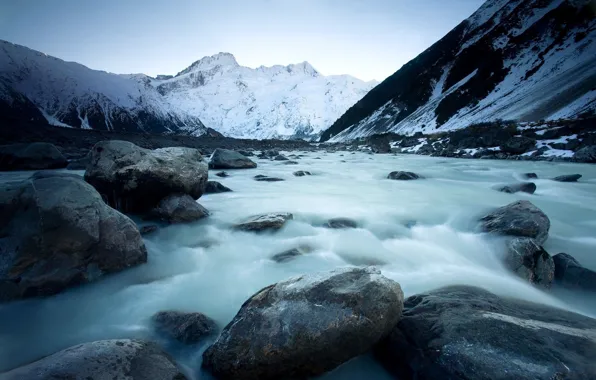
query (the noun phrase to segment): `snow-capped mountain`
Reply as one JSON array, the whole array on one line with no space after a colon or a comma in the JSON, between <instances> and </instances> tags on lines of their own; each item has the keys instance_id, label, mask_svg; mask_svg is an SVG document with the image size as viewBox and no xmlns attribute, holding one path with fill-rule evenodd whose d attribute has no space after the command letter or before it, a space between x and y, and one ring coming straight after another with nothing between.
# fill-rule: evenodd
<instances>
[{"instance_id":1,"label":"snow-capped mountain","mask_svg":"<svg viewBox=\"0 0 596 380\"><path fill-rule=\"evenodd\" d=\"M315 137L328 127L351 106L363 97L376 83L363 81L347 75L331 76L323 76L307 62L285 66L259 67L255 69L240 66L233 55L228 53L219 54L199 60L173 77L161 76L151 81L152 85L171 103L179 106L190 114L201 118L206 125L229 137L263 139L268 138Z\"/></svg>"},{"instance_id":2,"label":"snow-capped mountain","mask_svg":"<svg viewBox=\"0 0 596 380\"><path fill-rule=\"evenodd\" d=\"M504 119L524 121L535 121L546 119L572 118L584 113L593 113L596 106L596 0L488 0L483 6L444 37L372 90L322 134L321 140L341 141L384 132L393 132L405 134L416 132L431 133L462 128L474 123Z\"/></svg>"},{"instance_id":3,"label":"snow-capped mountain","mask_svg":"<svg viewBox=\"0 0 596 380\"><path fill-rule=\"evenodd\" d=\"M0 110L4 120L22 120L44 122L57 126L125 131L160 133L180 133L198 135L204 134L207 130L199 118L186 112L175 104L170 103L150 84L150 78L144 75L119 75L90 69L77 63L67 62L24 47L0 40Z\"/></svg>"}]
</instances>

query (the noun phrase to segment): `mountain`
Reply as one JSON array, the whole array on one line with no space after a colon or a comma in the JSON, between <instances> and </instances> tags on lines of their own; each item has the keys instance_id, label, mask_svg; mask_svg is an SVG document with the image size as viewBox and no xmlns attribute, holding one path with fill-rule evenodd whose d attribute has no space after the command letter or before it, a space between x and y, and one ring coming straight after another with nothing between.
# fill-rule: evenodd
<instances>
[{"instance_id":1,"label":"mountain","mask_svg":"<svg viewBox=\"0 0 596 380\"><path fill-rule=\"evenodd\" d=\"M159 76L150 83L171 103L178 105L190 114L201 118L205 124L227 136L239 138L289 138L293 137L310 138L316 137L377 84L373 82L365 82L347 75L323 76L307 62L285 66L259 67L255 69L240 66L233 55L226 53L220 53L195 62L190 66L173 77Z\"/></svg>"},{"instance_id":2,"label":"mountain","mask_svg":"<svg viewBox=\"0 0 596 380\"><path fill-rule=\"evenodd\" d=\"M470 17L417 57L408 63L372 90L344 114L322 134L321 140L342 141L384 132L411 134L417 132L430 133L458 129L473 124L501 119L505 120L532 121L571 118L583 113L593 113L596 106L596 2L592 0L489 0Z\"/></svg>"},{"instance_id":3,"label":"mountain","mask_svg":"<svg viewBox=\"0 0 596 380\"><path fill-rule=\"evenodd\" d=\"M5 120L23 120L66 127L123 131L161 133L175 133L201 135L208 131L199 118L186 112L175 104L169 103L152 85L149 77L142 75L119 75L90 69L77 63L67 62L24 47L0 40L0 119Z\"/></svg>"}]
</instances>

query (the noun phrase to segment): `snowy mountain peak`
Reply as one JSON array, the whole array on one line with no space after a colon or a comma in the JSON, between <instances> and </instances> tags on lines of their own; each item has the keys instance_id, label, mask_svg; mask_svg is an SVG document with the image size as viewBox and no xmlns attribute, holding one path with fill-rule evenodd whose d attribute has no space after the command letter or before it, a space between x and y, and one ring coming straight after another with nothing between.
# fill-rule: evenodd
<instances>
[{"instance_id":1,"label":"snowy mountain peak","mask_svg":"<svg viewBox=\"0 0 596 380\"><path fill-rule=\"evenodd\" d=\"M221 52L211 56L207 56L196 61L187 68L178 73L176 77L192 72L199 71L207 71L212 69L216 67L240 67L234 56L231 53Z\"/></svg>"}]
</instances>

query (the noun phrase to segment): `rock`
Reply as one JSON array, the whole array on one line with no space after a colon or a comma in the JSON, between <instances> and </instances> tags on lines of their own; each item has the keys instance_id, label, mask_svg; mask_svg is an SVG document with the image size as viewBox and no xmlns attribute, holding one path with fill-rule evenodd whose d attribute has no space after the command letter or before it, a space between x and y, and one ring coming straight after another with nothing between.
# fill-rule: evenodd
<instances>
[{"instance_id":1,"label":"rock","mask_svg":"<svg viewBox=\"0 0 596 380\"><path fill-rule=\"evenodd\" d=\"M169 338L180 342L184 344L192 344L197 343L204 339L217 333L218 327L214 321L203 314L198 312L162 311L157 313L152 317L152 321L158 333Z\"/></svg>"},{"instance_id":2,"label":"rock","mask_svg":"<svg viewBox=\"0 0 596 380\"><path fill-rule=\"evenodd\" d=\"M381 154L384 153L391 153L391 147L389 143L389 139L387 138L375 138L371 137L368 141L368 144L372 152Z\"/></svg>"},{"instance_id":3,"label":"rock","mask_svg":"<svg viewBox=\"0 0 596 380\"><path fill-rule=\"evenodd\" d=\"M41 142L22 144L0 145L0 170L38 170L63 168L67 166L68 161L57 148L53 144Z\"/></svg>"},{"instance_id":4,"label":"rock","mask_svg":"<svg viewBox=\"0 0 596 380\"><path fill-rule=\"evenodd\" d=\"M288 160L290 161L285 161L284 164L287 165L296 165L300 164L296 161Z\"/></svg>"},{"instance_id":5,"label":"rock","mask_svg":"<svg viewBox=\"0 0 596 380\"><path fill-rule=\"evenodd\" d=\"M69 161L68 165L67 165L66 169L71 170L86 170L87 167L91 160L91 156L90 151L87 155L81 158L76 159Z\"/></svg>"},{"instance_id":6,"label":"rock","mask_svg":"<svg viewBox=\"0 0 596 380\"><path fill-rule=\"evenodd\" d=\"M289 213L271 213L267 214L264 214L251 217L246 220L245 221L234 226L235 229L243 231L258 232L264 231L279 230L284 226L286 222L293 219L293 214Z\"/></svg>"},{"instance_id":7,"label":"rock","mask_svg":"<svg viewBox=\"0 0 596 380\"><path fill-rule=\"evenodd\" d=\"M587 146L580 149L574 153L573 160L577 162L590 163L596 163L596 145L590 145L592 146ZM576 140L571 140L574 141L578 141Z\"/></svg>"},{"instance_id":8,"label":"rock","mask_svg":"<svg viewBox=\"0 0 596 380\"><path fill-rule=\"evenodd\" d=\"M0 283L0 287L10 289L11 298L21 298L53 295L73 286L94 281L106 274L117 272L147 261L147 252L139 232L134 222L105 204L97 191L78 176L71 174L49 173L36 173L31 179L21 182L4 183L0 185ZM0 294L6 293L0 288Z\"/></svg>"},{"instance_id":9,"label":"rock","mask_svg":"<svg viewBox=\"0 0 596 380\"><path fill-rule=\"evenodd\" d=\"M451 286L429 292L412 296L406 299L402 318L388 337L375 347L375 357L397 378L403 379L530 380L577 379L596 379L596 337L596 320L560 309L510 298L501 298L483 289L467 286Z\"/></svg>"},{"instance_id":10,"label":"rock","mask_svg":"<svg viewBox=\"0 0 596 380\"><path fill-rule=\"evenodd\" d=\"M179 370L171 357L163 351L154 343L137 340L121 339L117 340L107 340L85 343L65 349L34 362L7 372L0 375L0 380L52 380L56 379L88 380L95 379L99 380L116 379L139 380L183 380L187 379Z\"/></svg>"},{"instance_id":11,"label":"rock","mask_svg":"<svg viewBox=\"0 0 596 380\"><path fill-rule=\"evenodd\" d=\"M160 201L157 207L152 210L149 218L156 219L169 223L184 223L193 222L206 217L209 215L209 211L196 202L193 198L188 195L178 195L174 194L166 197Z\"/></svg>"},{"instance_id":12,"label":"rock","mask_svg":"<svg viewBox=\"0 0 596 380\"><path fill-rule=\"evenodd\" d=\"M278 161L288 161L289 159L283 155L279 154L273 158L273 160Z\"/></svg>"},{"instance_id":13,"label":"rock","mask_svg":"<svg viewBox=\"0 0 596 380\"><path fill-rule=\"evenodd\" d=\"M536 173L523 173L522 176L523 177L527 179L537 179L538 177Z\"/></svg>"},{"instance_id":14,"label":"rock","mask_svg":"<svg viewBox=\"0 0 596 380\"><path fill-rule=\"evenodd\" d=\"M531 238L514 238L507 243L507 254L505 258L505 262L508 267L521 278L528 281L533 284L546 288L550 288L554 278L555 266L553 259L546 251Z\"/></svg>"},{"instance_id":15,"label":"rock","mask_svg":"<svg viewBox=\"0 0 596 380\"><path fill-rule=\"evenodd\" d=\"M263 175L257 175L253 177L256 181L267 182L273 182L284 181L284 179L275 177L270 177Z\"/></svg>"},{"instance_id":16,"label":"rock","mask_svg":"<svg viewBox=\"0 0 596 380\"><path fill-rule=\"evenodd\" d=\"M301 246L296 248L290 249L272 256L271 259L276 262L281 263L287 262L305 254L312 252L312 248L307 246Z\"/></svg>"},{"instance_id":17,"label":"rock","mask_svg":"<svg viewBox=\"0 0 596 380\"><path fill-rule=\"evenodd\" d=\"M520 183L504 185L498 187L497 190L501 192L510 193L523 192L527 193L532 194L536 191L536 187L535 183L529 182L522 182L524 183Z\"/></svg>"},{"instance_id":18,"label":"rock","mask_svg":"<svg viewBox=\"0 0 596 380\"><path fill-rule=\"evenodd\" d=\"M570 175L564 175L553 178L554 181L563 182L575 182L583 176L579 174L572 174Z\"/></svg>"},{"instance_id":19,"label":"rock","mask_svg":"<svg viewBox=\"0 0 596 380\"><path fill-rule=\"evenodd\" d=\"M250 150L239 150L238 153L239 153L246 157L254 156L255 155L254 151Z\"/></svg>"},{"instance_id":20,"label":"rock","mask_svg":"<svg viewBox=\"0 0 596 380\"><path fill-rule=\"evenodd\" d=\"M208 181L207 184L205 191L206 194L220 193L225 192L231 192L232 190L227 187L216 181Z\"/></svg>"},{"instance_id":21,"label":"rock","mask_svg":"<svg viewBox=\"0 0 596 380\"><path fill-rule=\"evenodd\" d=\"M140 228L140 233L142 236L150 234L158 230L159 227L156 225L147 225Z\"/></svg>"},{"instance_id":22,"label":"rock","mask_svg":"<svg viewBox=\"0 0 596 380\"><path fill-rule=\"evenodd\" d=\"M357 228L358 226L357 222L348 218L338 217L340 218L333 218L327 221L324 225L324 227L335 229Z\"/></svg>"},{"instance_id":23,"label":"rock","mask_svg":"<svg viewBox=\"0 0 596 380\"><path fill-rule=\"evenodd\" d=\"M388 334L400 318L403 304L403 294L399 284L382 276L378 268L345 268L333 271L299 276L267 287L259 291L243 304L239 312L223 331L217 340L203 355L203 366L219 379L251 380L256 379L295 379L316 376L328 371L353 358L366 352L377 342Z\"/></svg>"},{"instance_id":24,"label":"rock","mask_svg":"<svg viewBox=\"0 0 596 380\"><path fill-rule=\"evenodd\" d=\"M517 154L522 154L527 152L533 148L535 148L536 140L528 137L522 136L515 136L507 140L504 144L500 146L502 152L507 153L514 154L519 155Z\"/></svg>"},{"instance_id":25,"label":"rock","mask_svg":"<svg viewBox=\"0 0 596 380\"><path fill-rule=\"evenodd\" d=\"M413 180L421 178L423 178L415 173L411 172L401 171L394 171L389 174L387 178L389 179L396 180Z\"/></svg>"},{"instance_id":26,"label":"rock","mask_svg":"<svg viewBox=\"0 0 596 380\"><path fill-rule=\"evenodd\" d=\"M230 150L217 148L213 153L209 162L209 169L241 169L256 168L257 164L248 158L241 154L237 152Z\"/></svg>"},{"instance_id":27,"label":"rock","mask_svg":"<svg viewBox=\"0 0 596 380\"><path fill-rule=\"evenodd\" d=\"M595 272L584 267L576 260L571 256L565 253L559 253L553 257L555 268L555 279L557 283L569 288L573 288L588 291L596 291L596 272Z\"/></svg>"},{"instance_id":28,"label":"rock","mask_svg":"<svg viewBox=\"0 0 596 380\"><path fill-rule=\"evenodd\" d=\"M530 202L525 200L520 200L497 209L480 219L482 229L486 232L490 232L504 235L522 237L529 237L535 239L540 246L546 241L550 227L550 220L542 211Z\"/></svg>"},{"instance_id":29,"label":"rock","mask_svg":"<svg viewBox=\"0 0 596 380\"><path fill-rule=\"evenodd\" d=\"M222 171L215 174L215 175L219 177L226 178L224 177L229 177L229 174L226 172L224 171Z\"/></svg>"},{"instance_id":30,"label":"rock","mask_svg":"<svg viewBox=\"0 0 596 380\"><path fill-rule=\"evenodd\" d=\"M96 144L92 150L91 161L85 174L85 180L95 187L105 199L109 205L124 212L141 213L150 211L164 198L172 194L187 194L194 199L198 199L204 192L207 181L208 173L207 166L198 150L189 148L164 148L153 150L144 149L126 141L103 141Z\"/></svg>"},{"instance_id":31,"label":"rock","mask_svg":"<svg viewBox=\"0 0 596 380\"><path fill-rule=\"evenodd\" d=\"M311 173L307 171L305 171L299 170L301 171L297 171L292 174L295 176L300 177L308 175L309 177L311 174Z\"/></svg>"}]
</instances>

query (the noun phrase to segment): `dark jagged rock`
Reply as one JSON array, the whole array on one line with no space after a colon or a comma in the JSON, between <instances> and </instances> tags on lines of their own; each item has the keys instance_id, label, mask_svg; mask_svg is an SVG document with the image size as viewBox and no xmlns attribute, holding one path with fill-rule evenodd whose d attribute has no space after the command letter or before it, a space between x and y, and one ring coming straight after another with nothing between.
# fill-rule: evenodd
<instances>
[{"instance_id":1,"label":"dark jagged rock","mask_svg":"<svg viewBox=\"0 0 596 380\"><path fill-rule=\"evenodd\" d=\"M527 179L537 179L538 177L536 173L523 173L522 176Z\"/></svg>"},{"instance_id":2,"label":"dark jagged rock","mask_svg":"<svg viewBox=\"0 0 596 380\"><path fill-rule=\"evenodd\" d=\"M57 148L53 144L41 142L22 144L0 145L0 170L37 170L63 168L68 165L68 161Z\"/></svg>"},{"instance_id":3,"label":"dark jagged rock","mask_svg":"<svg viewBox=\"0 0 596 380\"><path fill-rule=\"evenodd\" d=\"M327 221L324 225L325 227L334 229L338 229L357 228L358 226L357 222L353 220L348 218L339 217L337 218L333 218Z\"/></svg>"},{"instance_id":4,"label":"dark jagged rock","mask_svg":"<svg viewBox=\"0 0 596 380\"><path fill-rule=\"evenodd\" d=\"M399 284L382 276L379 269L370 268L346 268L333 271L299 276L267 287L259 291L243 304L239 312L221 334L217 340L203 355L203 366L219 379L256 380L309 378L328 371L353 358L366 352L378 341L387 335L400 318L403 304L403 294Z\"/></svg>"},{"instance_id":5,"label":"dark jagged rock","mask_svg":"<svg viewBox=\"0 0 596 380\"><path fill-rule=\"evenodd\" d=\"M162 199L157 206L157 207L152 210L149 218L156 219L169 223L184 223L193 222L206 217L209 215L209 211L195 201L193 198L187 195L178 195L174 194Z\"/></svg>"},{"instance_id":6,"label":"dark jagged rock","mask_svg":"<svg viewBox=\"0 0 596 380\"><path fill-rule=\"evenodd\" d=\"M198 312L162 311L153 315L152 320L157 332L173 340L186 344L192 344L197 343L204 339L217 333L218 329L216 322L203 314Z\"/></svg>"},{"instance_id":7,"label":"dark jagged rock","mask_svg":"<svg viewBox=\"0 0 596 380\"><path fill-rule=\"evenodd\" d=\"M215 174L215 175L219 177L226 178L224 177L229 177L229 174L226 172L224 171L222 171Z\"/></svg>"},{"instance_id":8,"label":"dark jagged rock","mask_svg":"<svg viewBox=\"0 0 596 380\"><path fill-rule=\"evenodd\" d=\"M572 174L570 175L563 175L553 178L554 181L563 182L576 182L583 176L579 174Z\"/></svg>"},{"instance_id":9,"label":"dark jagged rock","mask_svg":"<svg viewBox=\"0 0 596 380\"><path fill-rule=\"evenodd\" d=\"M151 234L159 229L160 228L156 225L145 225L147 226L142 226L140 229L140 233L142 236L146 235Z\"/></svg>"},{"instance_id":10,"label":"dark jagged rock","mask_svg":"<svg viewBox=\"0 0 596 380\"><path fill-rule=\"evenodd\" d=\"M507 254L505 258L505 262L508 267L521 278L526 280L533 284L546 288L550 288L555 275L555 265L552 257L539 245L532 238L513 238L507 244Z\"/></svg>"},{"instance_id":11,"label":"dark jagged rock","mask_svg":"<svg viewBox=\"0 0 596 380\"><path fill-rule=\"evenodd\" d=\"M587 146L580 149L575 152L573 157L574 161L578 162L589 163L596 163L596 145L590 145L592 146ZM578 141L576 140L570 140L573 141ZM565 148L569 149L568 147Z\"/></svg>"},{"instance_id":12,"label":"dark jagged rock","mask_svg":"<svg viewBox=\"0 0 596 380\"><path fill-rule=\"evenodd\" d=\"M497 209L480 219L482 229L486 232L490 232L504 235L522 237L529 237L535 239L540 246L546 241L550 227L550 220L542 211L530 202L525 200L520 200Z\"/></svg>"},{"instance_id":13,"label":"dark jagged rock","mask_svg":"<svg viewBox=\"0 0 596 380\"><path fill-rule=\"evenodd\" d=\"M257 232L265 231L278 230L282 228L286 223L288 221L293 219L293 214L289 213L270 213L268 214L258 215L249 218L243 222L235 225L234 228L238 230L244 231Z\"/></svg>"},{"instance_id":14,"label":"dark jagged rock","mask_svg":"<svg viewBox=\"0 0 596 380\"><path fill-rule=\"evenodd\" d=\"M5 301L11 299L53 295L73 286L94 281L106 274L117 272L147 262L147 251L137 228L133 221L106 205L95 189L76 175L55 173L36 173L29 181L0 184L0 250L2 258L0 265L0 294Z\"/></svg>"},{"instance_id":15,"label":"dark jagged rock","mask_svg":"<svg viewBox=\"0 0 596 380\"><path fill-rule=\"evenodd\" d=\"M12 370L0 375L1 380L55 380L62 379L66 380L117 379L144 380L183 380L187 379L178 368L172 358L154 343L137 340L121 339L89 342L68 348L21 367Z\"/></svg>"},{"instance_id":16,"label":"dark jagged rock","mask_svg":"<svg viewBox=\"0 0 596 380\"><path fill-rule=\"evenodd\" d=\"M229 192L233 191L229 188L216 181L208 181L207 184L205 191L206 194L220 193L225 192Z\"/></svg>"},{"instance_id":17,"label":"dark jagged rock","mask_svg":"<svg viewBox=\"0 0 596 380\"><path fill-rule=\"evenodd\" d=\"M150 211L163 199L172 194L186 194L197 200L204 192L207 181L208 173L207 166L198 150L189 148L165 148L154 150L143 149L131 143L123 141L104 141L96 144L92 150L91 161L85 174L85 180L95 187L111 206L124 212L141 213Z\"/></svg>"},{"instance_id":18,"label":"dark jagged rock","mask_svg":"<svg viewBox=\"0 0 596 380\"><path fill-rule=\"evenodd\" d=\"M210 159L209 164L209 169L243 169L256 168L257 164L248 158L237 152L232 150L223 149L217 148L213 153Z\"/></svg>"},{"instance_id":19,"label":"dark jagged rock","mask_svg":"<svg viewBox=\"0 0 596 380\"><path fill-rule=\"evenodd\" d=\"M310 172L306 171L305 171L299 170L301 171L297 171L293 173L293 175L298 177L307 176L307 175L310 176L311 174Z\"/></svg>"},{"instance_id":20,"label":"dark jagged rock","mask_svg":"<svg viewBox=\"0 0 596 380\"><path fill-rule=\"evenodd\" d=\"M400 379L517 380L589 379L596 378L596 340L594 336L596 320L560 309L510 298L501 298L482 289L468 286L451 286L409 297L405 302L403 316L390 335L374 348L375 355L390 372Z\"/></svg>"},{"instance_id":21,"label":"dark jagged rock","mask_svg":"<svg viewBox=\"0 0 596 380\"><path fill-rule=\"evenodd\" d=\"M396 180L413 180L423 178L417 174L412 172L400 171L394 171L389 174L387 178L389 179Z\"/></svg>"},{"instance_id":22,"label":"dark jagged rock","mask_svg":"<svg viewBox=\"0 0 596 380\"><path fill-rule=\"evenodd\" d=\"M496 189L501 192L510 193L523 192L527 193L532 194L536 191L536 187L535 183L529 182L525 182L521 183L511 184L500 186Z\"/></svg>"},{"instance_id":23,"label":"dark jagged rock","mask_svg":"<svg viewBox=\"0 0 596 380\"><path fill-rule=\"evenodd\" d=\"M584 267L574 258L572 256L565 253L559 253L553 257L555 268L555 278L556 282L566 287L588 291L596 291L596 272L595 272Z\"/></svg>"},{"instance_id":24,"label":"dark jagged rock","mask_svg":"<svg viewBox=\"0 0 596 380\"><path fill-rule=\"evenodd\" d=\"M279 263L285 263L305 254L312 252L312 248L308 246L301 246L296 248L290 249L277 254L271 257L272 260Z\"/></svg>"}]
</instances>

